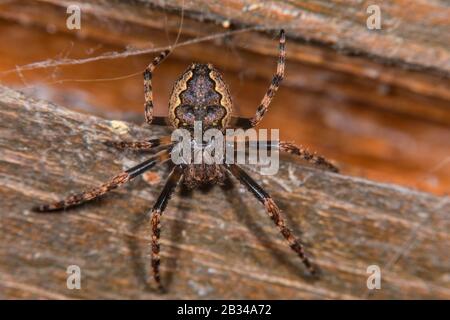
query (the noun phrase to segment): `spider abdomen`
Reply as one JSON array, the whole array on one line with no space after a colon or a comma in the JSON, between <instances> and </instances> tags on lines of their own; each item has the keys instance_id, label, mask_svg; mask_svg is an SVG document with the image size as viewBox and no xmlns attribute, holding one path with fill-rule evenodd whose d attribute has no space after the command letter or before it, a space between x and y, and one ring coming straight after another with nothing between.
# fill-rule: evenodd
<instances>
[{"instance_id":1,"label":"spider abdomen","mask_svg":"<svg viewBox=\"0 0 450 320\"><path fill-rule=\"evenodd\" d=\"M193 63L181 76L175 83L169 103L169 119L172 125L176 128L180 128L193 129L195 121L201 121L203 129L213 128L222 129L226 128L231 117L232 109L232 101L228 88L219 71L210 64L205 64Z\"/></svg>"}]
</instances>

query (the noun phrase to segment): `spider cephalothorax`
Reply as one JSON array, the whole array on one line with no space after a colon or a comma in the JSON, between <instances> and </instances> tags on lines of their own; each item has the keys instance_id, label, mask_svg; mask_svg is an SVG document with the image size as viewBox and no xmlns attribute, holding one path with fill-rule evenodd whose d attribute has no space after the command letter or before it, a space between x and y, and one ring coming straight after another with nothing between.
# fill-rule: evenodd
<instances>
[{"instance_id":1,"label":"spider cephalothorax","mask_svg":"<svg viewBox=\"0 0 450 320\"><path fill-rule=\"evenodd\" d=\"M193 63L181 76L175 83L169 102L169 120L173 127L178 128L184 128L192 130L194 126L194 121L201 121L203 130L206 130L210 128L225 129L230 121L232 110L232 101L228 88L221 75L211 64L205 64Z\"/></svg>"},{"instance_id":2,"label":"spider cephalothorax","mask_svg":"<svg viewBox=\"0 0 450 320\"><path fill-rule=\"evenodd\" d=\"M263 205L267 213L291 248L299 257L312 274L315 270L304 253L303 246L286 226L280 210L268 193L238 165L225 162L210 164L177 164L171 157L171 152L178 143L171 140L170 136L142 141L110 141L106 144L123 149L154 152L156 146L161 150L154 154L147 160L117 175L107 182L100 186L53 203L41 205L34 208L38 212L61 210L95 199L135 178L159 163L170 162L172 169L160 194L152 209L151 217L152 237L152 267L154 279L161 289L161 284L159 268L160 262L160 219L171 195L178 184L182 183L191 188L206 184L219 184L229 175L233 176L243 184ZM253 118L232 117L232 102L228 89L219 72L209 64L192 64L175 83L169 103L169 117L153 117L152 73L156 66L169 55L170 49L160 53L146 69L144 75L145 119L148 124L170 125L176 129L180 128L194 130L194 121L200 121L203 130L214 128L223 131L229 127L248 129L257 125L265 114L284 76L285 56L285 38L283 29L280 33L279 54L276 73ZM289 142L276 141L279 150L296 155L314 165L327 170L338 171L333 165L323 158ZM256 143L267 146L273 145L274 141L259 141Z\"/></svg>"}]
</instances>

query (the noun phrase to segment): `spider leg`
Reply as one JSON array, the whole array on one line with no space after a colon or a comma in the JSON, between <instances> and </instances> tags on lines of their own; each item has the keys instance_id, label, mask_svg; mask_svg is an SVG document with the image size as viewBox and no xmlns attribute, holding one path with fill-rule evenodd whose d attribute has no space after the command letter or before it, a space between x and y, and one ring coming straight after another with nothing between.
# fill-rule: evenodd
<instances>
[{"instance_id":1,"label":"spider leg","mask_svg":"<svg viewBox=\"0 0 450 320\"><path fill-rule=\"evenodd\" d=\"M56 211L75 206L99 197L137 177L154 166L159 162L163 162L171 158L169 150L163 150L153 156L149 159L119 174L100 186L68 197L62 200L55 202L41 205L33 207L33 211L42 212Z\"/></svg>"},{"instance_id":2,"label":"spider leg","mask_svg":"<svg viewBox=\"0 0 450 320\"><path fill-rule=\"evenodd\" d=\"M226 164L227 168L232 174L235 177L265 206L266 211L271 219L278 228L280 232L289 244L291 249L297 254L311 274L315 274L316 270L305 255L303 246L299 240L293 235L290 229L286 227L284 219L281 216L281 211L267 192L260 186L242 169L238 166L233 164Z\"/></svg>"},{"instance_id":3,"label":"spider leg","mask_svg":"<svg viewBox=\"0 0 450 320\"><path fill-rule=\"evenodd\" d=\"M171 50L165 50L160 53L147 67L143 74L144 80L144 86L145 108L145 119L148 124L151 124L153 120L153 103L152 84L151 80L152 78L152 74L155 68L167 57ZM164 117L158 117L160 121L164 121Z\"/></svg>"},{"instance_id":4,"label":"spider leg","mask_svg":"<svg viewBox=\"0 0 450 320\"><path fill-rule=\"evenodd\" d=\"M118 149L126 149L138 151L148 151L159 146L164 146L172 143L171 140L171 136L164 136L164 137L142 141L119 141L107 140L102 142L108 146L114 147Z\"/></svg>"},{"instance_id":5,"label":"spider leg","mask_svg":"<svg viewBox=\"0 0 450 320\"><path fill-rule=\"evenodd\" d=\"M159 242L160 236L160 228L161 230L160 220L161 216L164 211L171 196L179 182L182 176L183 172L183 166L175 166L167 179L164 187L152 209L151 221L152 235L152 248L151 263L152 267L153 277L159 289L162 289L159 267L160 265L160 246Z\"/></svg>"},{"instance_id":6,"label":"spider leg","mask_svg":"<svg viewBox=\"0 0 450 320\"><path fill-rule=\"evenodd\" d=\"M306 148L302 147L290 142L282 141L267 140L263 141L257 141L251 140L249 141L245 141L245 152L246 154L250 153L250 150L255 151L258 150L254 148L267 148L268 151L275 149L297 156L311 164L323 170L327 170L333 172L339 172L339 169L335 166L328 160L324 157L315 153L309 152ZM238 141L233 140L235 153L239 150Z\"/></svg>"},{"instance_id":7,"label":"spider leg","mask_svg":"<svg viewBox=\"0 0 450 320\"><path fill-rule=\"evenodd\" d=\"M285 34L284 30L280 30L279 51L279 55L277 65L277 69L275 74L272 79L271 83L258 108L254 117L250 118L232 117L231 122L231 126L247 129L256 126L262 119L264 115L267 111L270 104L282 81L284 77L286 51L285 50Z\"/></svg>"},{"instance_id":8,"label":"spider leg","mask_svg":"<svg viewBox=\"0 0 450 320\"><path fill-rule=\"evenodd\" d=\"M305 148L301 146L298 146L293 143L284 141L279 141L279 150L284 152L298 156L302 159L315 166L322 169L328 170L334 172L339 172L339 169L335 166L332 163L322 156L310 152Z\"/></svg>"}]
</instances>

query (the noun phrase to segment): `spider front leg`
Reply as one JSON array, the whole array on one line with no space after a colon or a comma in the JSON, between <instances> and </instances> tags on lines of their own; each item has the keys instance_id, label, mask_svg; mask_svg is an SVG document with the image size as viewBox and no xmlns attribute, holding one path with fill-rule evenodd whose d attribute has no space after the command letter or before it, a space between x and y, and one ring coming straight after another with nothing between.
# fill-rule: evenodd
<instances>
[{"instance_id":1,"label":"spider front leg","mask_svg":"<svg viewBox=\"0 0 450 320\"><path fill-rule=\"evenodd\" d=\"M171 158L169 150L163 150L147 160L119 174L100 186L84 192L70 196L62 200L48 204L40 205L32 208L33 211L42 212L56 211L72 207L97 198L126 183L153 167L159 162L163 162Z\"/></svg>"},{"instance_id":2,"label":"spider front leg","mask_svg":"<svg viewBox=\"0 0 450 320\"><path fill-rule=\"evenodd\" d=\"M278 228L280 232L289 244L291 249L297 254L311 274L315 274L316 270L305 255L303 246L297 238L292 233L290 229L286 227L284 219L281 216L281 211L267 192L252 179L245 171L235 164L226 164L227 168L232 174L235 177L263 204L270 218Z\"/></svg>"},{"instance_id":3,"label":"spider front leg","mask_svg":"<svg viewBox=\"0 0 450 320\"><path fill-rule=\"evenodd\" d=\"M167 119L164 117L153 117L153 104L152 81L152 75L155 68L168 56L171 51L169 50L165 50L160 53L147 67L143 74L144 80L144 87L145 109L145 119L148 124L154 124L163 125L167 124ZM152 121L155 120L155 122Z\"/></svg>"},{"instance_id":4,"label":"spider front leg","mask_svg":"<svg viewBox=\"0 0 450 320\"><path fill-rule=\"evenodd\" d=\"M254 117L250 118L232 117L231 126L246 129L256 126L262 119L264 115L267 111L270 104L282 81L284 77L285 63L286 52L285 47L285 34L284 30L280 30L279 50L279 54L276 73L273 77L270 85L258 108Z\"/></svg>"},{"instance_id":5,"label":"spider front leg","mask_svg":"<svg viewBox=\"0 0 450 320\"><path fill-rule=\"evenodd\" d=\"M171 136L164 136L164 137L142 141L119 141L107 140L102 142L108 146L114 147L118 149L125 149L137 151L148 151L159 146L166 146L172 143L171 140Z\"/></svg>"},{"instance_id":6,"label":"spider front leg","mask_svg":"<svg viewBox=\"0 0 450 320\"><path fill-rule=\"evenodd\" d=\"M169 176L162 191L152 209L151 223L152 231L152 249L151 262L153 274L153 277L159 289L163 289L161 283L159 267L160 265L160 246L159 242L160 236L160 228L161 230L160 220L161 216L164 211L171 196L179 182L182 176L183 172L183 167L181 166L174 167Z\"/></svg>"}]
</instances>

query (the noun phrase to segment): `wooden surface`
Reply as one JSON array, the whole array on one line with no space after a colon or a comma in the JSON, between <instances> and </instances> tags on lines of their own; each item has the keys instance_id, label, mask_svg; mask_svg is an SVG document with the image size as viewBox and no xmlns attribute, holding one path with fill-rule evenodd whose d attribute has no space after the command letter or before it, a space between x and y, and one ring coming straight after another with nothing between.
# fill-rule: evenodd
<instances>
[{"instance_id":1,"label":"wooden surface","mask_svg":"<svg viewBox=\"0 0 450 320\"><path fill-rule=\"evenodd\" d=\"M288 31L286 79L260 127L281 129L281 138L299 142L338 161L344 173L383 182L390 182L441 195L449 193L450 187L450 119L450 79L448 75L449 55L448 26L448 6L441 1L388 1L380 2L383 20L382 31L369 31L365 26L365 2L319 1L219 1L186 1L183 10L179 1L145 1L135 2L113 1L71 1L82 8L82 28L78 31L67 29L65 8L69 1L8 1L0 4L0 42L17 44L0 48L0 82L18 88L36 97L42 97L84 112L104 115L110 119L132 119L141 122L143 99L141 72L159 49L174 44L180 25L180 12L184 12L181 35L174 53L155 73L155 109L157 114L166 114L168 97L174 81L191 61L211 62L224 72L225 78L230 85L236 107L236 114L252 115L265 91L276 66L276 31L230 33L245 26L276 29L282 24Z\"/></svg>"},{"instance_id":2,"label":"wooden surface","mask_svg":"<svg viewBox=\"0 0 450 320\"><path fill-rule=\"evenodd\" d=\"M286 158L278 175L263 177L248 169L274 197L282 209L290 227L305 241L307 250L321 269L321 276L316 280L308 278L301 263L285 244L258 202L238 186L225 192L219 188L204 192L197 191L190 195L176 193L162 219L162 260L163 278L168 288L166 296L155 293L145 279L149 273L149 224L146 215L162 186L154 183L167 175L166 167L160 167L145 179L138 179L98 201L76 209L56 214L37 214L30 211L31 205L57 199L70 193L97 185L115 173L146 158L144 154L120 153L100 143L102 139L125 139L155 137L163 133L164 129L139 127L130 123L106 120L74 112L47 102L34 100L5 87L0 87L0 298L137 298L141 299L178 298L267 298L281 299L338 298L450 298L449 218L450 206L448 197L439 197L391 185L305 168ZM82 274L81 290L67 290L66 285L66 267L74 264L80 266ZM382 289L368 292L366 267L376 264L381 268Z\"/></svg>"}]
</instances>

